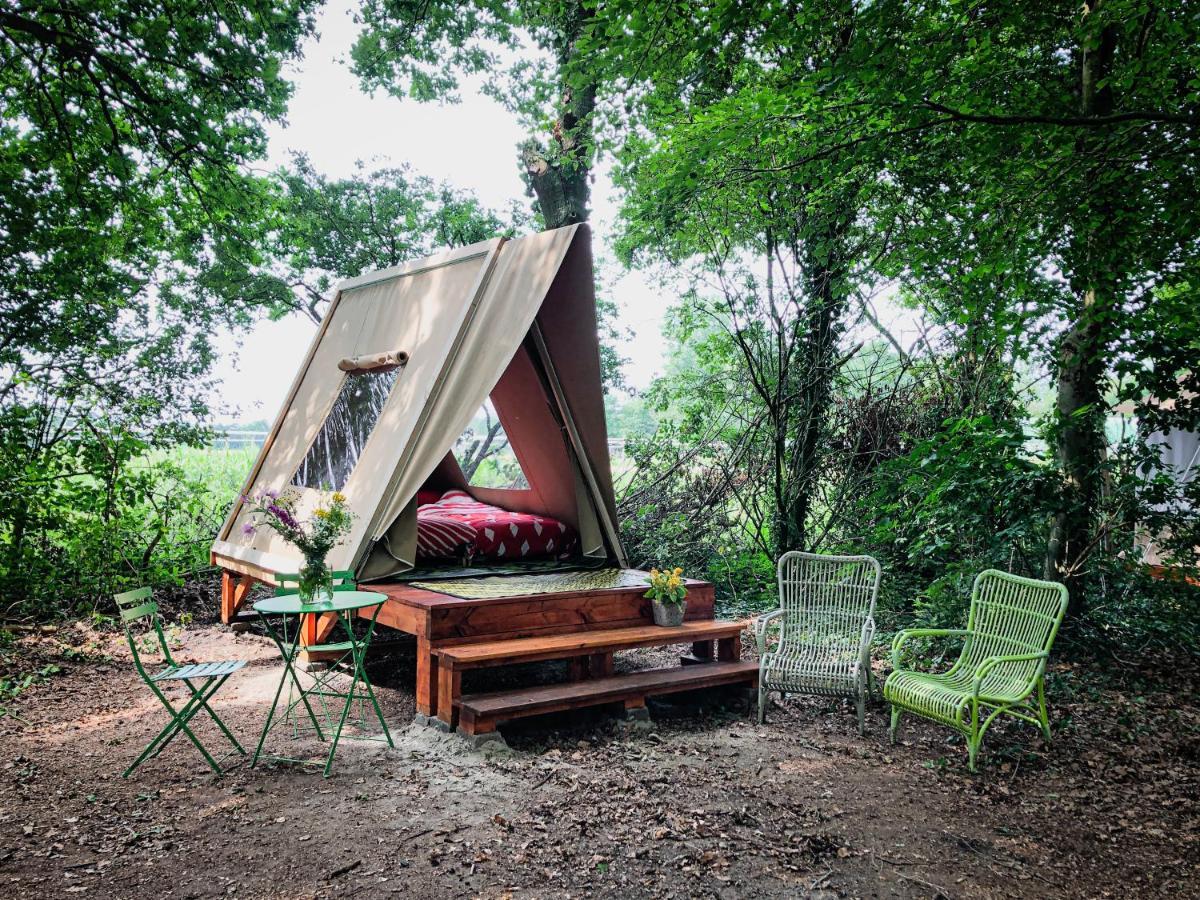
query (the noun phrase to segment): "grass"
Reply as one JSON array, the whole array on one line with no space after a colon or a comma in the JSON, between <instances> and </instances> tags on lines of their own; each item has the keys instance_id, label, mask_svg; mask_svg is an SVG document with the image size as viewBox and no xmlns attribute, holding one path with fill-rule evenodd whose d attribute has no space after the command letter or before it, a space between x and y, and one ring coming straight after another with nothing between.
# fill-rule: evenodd
<instances>
[{"instance_id":1,"label":"grass","mask_svg":"<svg viewBox=\"0 0 1200 900\"><path fill-rule=\"evenodd\" d=\"M240 448L213 448L179 447L147 454L144 461L147 466L165 462L175 465L183 471L186 477L205 485L215 493L226 491L232 504L234 495L242 488L258 454L258 447L247 446Z\"/></svg>"}]
</instances>

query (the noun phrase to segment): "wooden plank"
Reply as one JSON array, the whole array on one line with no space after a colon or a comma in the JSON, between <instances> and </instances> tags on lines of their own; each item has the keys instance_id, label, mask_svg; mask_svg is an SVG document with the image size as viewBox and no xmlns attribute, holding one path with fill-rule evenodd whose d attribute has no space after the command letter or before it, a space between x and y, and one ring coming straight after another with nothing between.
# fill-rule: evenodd
<instances>
[{"instance_id":1,"label":"wooden plank","mask_svg":"<svg viewBox=\"0 0 1200 900\"><path fill-rule=\"evenodd\" d=\"M614 660L612 652L604 652L590 655L588 658L588 673L591 678L607 677L612 675L614 670Z\"/></svg>"},{"instance_id":2,"label":"wooden plank","mask_svg":"<svg viewBox=\"0 0 1200 900\"><path fill-rule=\"evenodd\" d=\"M741 655L741 636L740 632L725 638L719 638L717 641L717 658L722 661L736 661L740 659Z\"/></svg>"},{"instance_id":3,"label":"wooden plank","mask_svg":"<svg viewBox=\"0 0 1200 900\"><path fill-rule=\"evenodd\" d=\"M504 597L477 598L473 599L456 597L416 587L406 583L359 584L359 589L381 592L402 603L429 608L471 607L510 603L516 601L552 601L567 597L590 597L615 594L627 594L641 597L647 589L644 585L633 585L615 588L609 587L554 593L516 594ZM685 584L688 589L688 604L703 606L707 597L715 596L715 587L710 583L692 579L685 579ZM648 573L634 569L625 569L624 572L648 577Z\"/></svg>"},{"instance_id":4,"label":"wooden plank","mask_svg":"<svg viewBox=\"0 0 1200 900\"><path fill-rule=\"evenodd\" d=\"M376 623L419 637L427 636L428 630L428 613L389 599L382 604ZM374 612L375 607L369 607L359 611L360 617L369 619Z\"/></svg>"},{"instance_id":5,"label":"wooden plank","mask_svg":"<svg viewBox=\"0 0 1200 900\"><path fill-rule=\"evenodd\" d=\"M686 622L678 627L645 626L462 645L436 645L432 652L451 658L459 668L476 668L518 662L528 662L588 655L647 646L663 646L680 643L691 643L704 636L729 642L746 627L745 622Z\"/></svg>"},{"instance_id":6,"label":"wooden plank","mask_svg":"<svg viewBox=\"0 0 1200 900\"><path fill-rule=\"evenodd\" d=\"M704 666L646 670L603 678L508 691L463 696L460 705L465 730L468 721L510 719L613 702L623 702L656 695L687 691L729 684L757 682L758 662L751 660L735 662L717 662Z\"/></svg>"},{"instance_id":7,"label":"wooden plank","mask_svg":"<svg viewBox=\"0 0 1200 900\"><path fill-rule=\"evenodd\" d=\"M568 679L572 681L578 681L587 677L589 673L588 666L588 661L589 657L583 656L573 656L568 659Z\"/></svg>"},{"instance_id":8,"label":"wooden plank","mask_svg":"<svg viewBox=\"0 0 1200 900\"><path fill-rule=\"evenodd\" d=\"M245 602L253 586L258 580L250 574L238 573L225 569L222 572L221 587L220 610L221 621L226 624L232 622Z\"/></svg>"},{"instance_id":9,"label":"wooden plank","mask_svg":"<svg viewBox=\"0 0 1200 900\"><path fill-rule=\"evenodd\" d=\"M443 640L489 635L515 637L576 632L586 630L648 625L652 620L650 601L643 598L640 592L619 594L615 593L588 596L570 595L556 595L528 600L515 600L483 606L434 609L430 611L430 635L432 639ZM684 621L703 621L713 619L713 603L700 598L696 604L689 603Z\"/></svg>"},{"instance_id":10,"label":"wooden plank","mask_svg":"<svg viewBox=\"0 0 1200 900\"><path fill-rule=\"evenodd\" d=\"M461 671L453 666L452 660L446 659L440 661L437 676L437 717L452 728L456 723L455 704L461 694Z\"/></svg>"},{"instance_id":11,"label":"wooden plank","mask_svg":"<svg viewBox=\"0 0 1200 900\"><path fill-rule=\"evenodd\" d=\"M436 658L432 655L429 641L422 636L418 636L417 646L416 703L417 712L426 716L436 715L437 709L437 698L438 666Z\"/></svg>"},{"instance_id":12,"label":"wooden plank","mask_svg":"<svg viewBox=\"0 0 1200 900\"><path fill-rule=\"evenodd\" d=\"M301 616L301 631L300 640L301 646L306 648L313 647L325 642L339 618L336 613L323 613L319 615L313 614L305 614Z\"/></svg>"}]
</instances>

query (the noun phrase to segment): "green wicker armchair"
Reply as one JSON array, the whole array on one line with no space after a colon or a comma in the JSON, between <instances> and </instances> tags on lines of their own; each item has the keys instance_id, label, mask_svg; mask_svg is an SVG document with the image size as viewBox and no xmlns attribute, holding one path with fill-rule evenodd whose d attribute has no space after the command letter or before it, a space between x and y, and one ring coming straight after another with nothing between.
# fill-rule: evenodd
<instances>
[{"instance_id":1,"label":"green wicker armchair","mask_svg":"<svg viewBox=\"0 0 1200 900\"><path fill-rule=\"evenodd\" d=\"M777 566L780 607L756 620L755 631L760 657L759 694L759 724L764 723L767 698L770 692L811 694L852 697L856 700L859 732L864 733L866 699L870 691L870 646L875 630L873 616L881 575L880 564L870 556L835 556L792 551L782 554ZM778 640L772 647L768 643L768 629L772 622L778 622Z\"/></svg>"},{"instance_id":2,"label":"green wicker armchair","mask_svg":"<svg viewBox=\"0 0 1200 900\"><path fill-rule=\"evenodd\" d=\"M985 731L1002 712L1039 726L1048 741L1051 737L1044 696L1044 673L1048 655L1066 610L1068 594L1064 585L1020 577L989 569L975 578L967 629L916 629L899 632L892 645L893 671L884 685L884 698L892 705L891 738L894 743L902 712L910 712L954 728L966 737L970 770L974 773L976 756ZM928 674L902 668L901 647L911 637L960 636L966 640L958 660L945 674Z\"/></svg>"}]
</instances>

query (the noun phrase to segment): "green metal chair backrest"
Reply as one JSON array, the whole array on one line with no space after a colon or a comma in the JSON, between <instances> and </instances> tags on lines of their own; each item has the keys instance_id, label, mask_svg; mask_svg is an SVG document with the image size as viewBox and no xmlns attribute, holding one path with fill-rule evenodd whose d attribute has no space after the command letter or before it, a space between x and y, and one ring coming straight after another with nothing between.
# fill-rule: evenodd
<instances>
[{"instance_id":1,"label":"green metal chair backrest","mask_svg":"<svg viewBox=\"0 0 1200 900\"><path fill-rule=\"evenodd\" d=\"M299 581L300 577L298 573L276 573L274 577L276 582L275 596L285 596L297 594L299 590ZM336 592L353 591L357 589L354 572L347 570L336 570L331 573L333 580L333 590Z\"/></svg>"},{"instance_id":2,"label":"green metal chair backrest","mask_svg":"<svg viewBox=\"0 0 1200 900\"><path fill-rule=\"evenodd\" d=\"M881 574L880 564L871 556L837 556L791 551L782 555L777 564L778 585L781 608L785 610L781 627L781 641L818 645L825 648L838 649L857 654L864 621L874 613Z\"/></svg>"},{"instance_id":3,"label":"green metal chair backrest","mask_svg":"<svg viewBox=\"0 0 1200 900\"><path fill-rule=\"evenodd\" d=\"M1068 591L1062 584L1020 577L997 570L986 570L978 575L974 583L967 629L969 634L959 663L974 667L988 657L1048 653L1064 617L1068 601ZM1044 659L1024 662L1006 662L997 667L996 673L1010 679L1027 679L1031 683L1044 671Z\"/></svg>"},{"instance_id":4,"label":"green metal chair backrest","mask_svg":"<svg viewBox=\"0 0 1200 900\"><path fill-rule=\"evenodd\" d=\"M144 635L154 632L167 665L174 665L162 627L157 605L152 599L152 590L146 586L114 595L133 658L136 669L143 678L149 677L143 665L134 626L144 622L147 626Z\"/></svg>"}]
</instances>

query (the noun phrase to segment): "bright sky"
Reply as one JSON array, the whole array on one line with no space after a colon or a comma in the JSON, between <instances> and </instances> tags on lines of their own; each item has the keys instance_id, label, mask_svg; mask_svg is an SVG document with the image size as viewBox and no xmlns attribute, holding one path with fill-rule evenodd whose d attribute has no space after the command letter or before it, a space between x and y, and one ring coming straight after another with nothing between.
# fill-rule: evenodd
<instances>
[{"instance_id":1,"label":"bright sky","mask_svg":"<svg viewBox=\"0 0 1200 900\"><path fill-rule=\"evenodd\" d=\"M319 15L318 36L309 42L304 57L290 74L295 87L286 125L270 127L269 168L284 164L293 150L307 153L316 169L331 177L349 177L359 159L372 168L409 163L415 171L473 192L486 205L501 209L513 198L524 198L525 186L519 174L517 147L526 135L511 116L493 101L479 94L476 85L464 84L462 104L444 106L364 94L346 63L357 29L351 17L352 0L331 0ZM217 366L216 417L222 421L249 421L275 417L312 336L314 325L298 315L279 322L263 322L242 337L240 350L235 335L220 338L223 359ZM621 273L615 264L603 262L616 213L613 187L602 171L593 184L592 202L596 252L620 310L621 324L634 330L635 337L620 350L630 360L626 375L633 387L645 387L659 368L662 354L657 335L670 299L637 273Z\"/></svg>"}]
</instances>

